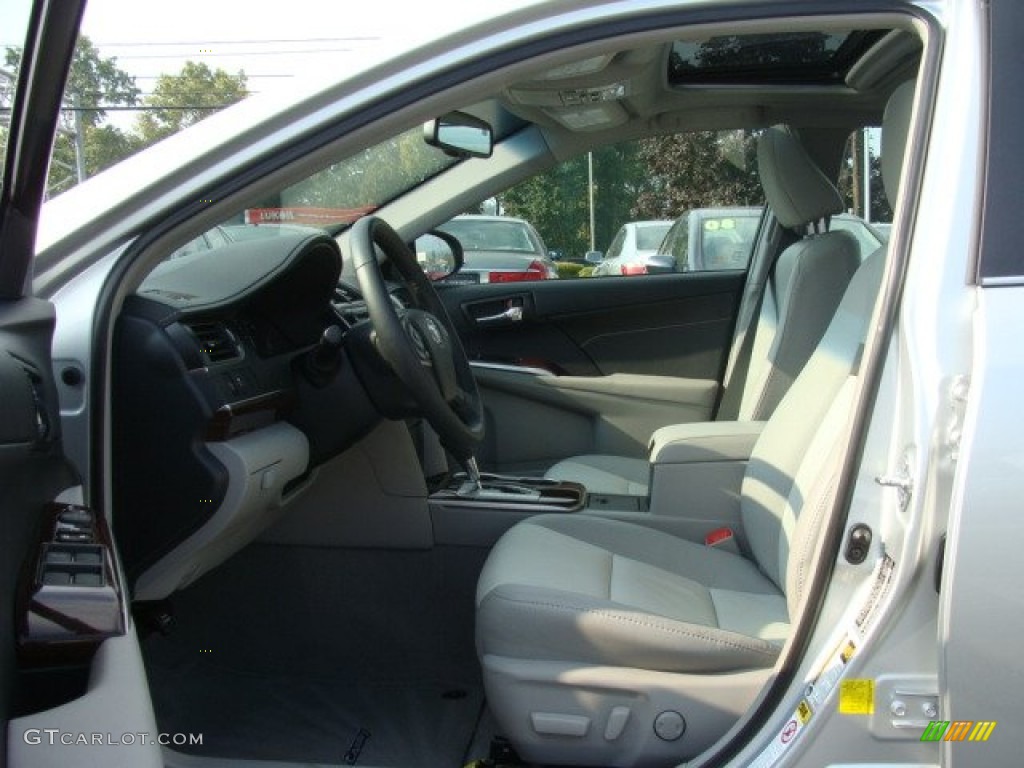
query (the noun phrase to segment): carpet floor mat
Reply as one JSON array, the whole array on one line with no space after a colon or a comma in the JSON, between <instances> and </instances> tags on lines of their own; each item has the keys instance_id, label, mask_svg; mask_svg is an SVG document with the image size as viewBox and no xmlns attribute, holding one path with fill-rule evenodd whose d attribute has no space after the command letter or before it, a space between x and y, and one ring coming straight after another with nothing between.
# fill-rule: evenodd
<instances>
[{"instance_id":1,"label":"carpet floor mat","mask_svg":"<svg viewBox=\"0 0 1024 768\"><path fill-rule=\"evenodd\" d=\"M202 733L203 745L177 749L204 756L320 763L335 765L401 766L432 766L458 768L468 756L483 707L483 691L477 686L439 681L356 682L334 679L245 673L208 664L198 664L164 668L151 664L148 670L158 724L163 733Z\"/></svg>"}]
</instances>

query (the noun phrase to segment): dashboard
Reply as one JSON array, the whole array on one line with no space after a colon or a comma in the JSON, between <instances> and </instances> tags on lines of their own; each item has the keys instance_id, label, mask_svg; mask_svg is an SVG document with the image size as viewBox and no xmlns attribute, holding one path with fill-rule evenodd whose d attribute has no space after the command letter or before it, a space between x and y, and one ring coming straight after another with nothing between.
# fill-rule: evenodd
<instances>
[{"instance_id":1,"label":"dashboard","mask_svg":"<svg viewBox=\"0 0 1024 768\"><path fill-rule=\"evenodd\" d=\"M380 418L365 392L343 346L336 343L340 332L359 320L357 295L342 295L343 312L337 306L342 257L335 240L320 233L286 233L161 262L125 302L114 330L112 377L113 520L127 578L138 599L159 599L199 577L271 525L316 466L341 452L371 430Z\"/></svg>"}]
</instances>

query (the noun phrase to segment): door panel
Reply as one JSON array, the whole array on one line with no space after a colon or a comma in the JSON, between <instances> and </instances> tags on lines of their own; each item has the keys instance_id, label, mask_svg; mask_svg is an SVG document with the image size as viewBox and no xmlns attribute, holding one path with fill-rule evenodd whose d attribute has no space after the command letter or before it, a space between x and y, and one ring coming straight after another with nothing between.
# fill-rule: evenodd
<instances>
[{"instance_id":1,"label":"door panel","mask_svg":"<svg viewBox=\"0 0 1024 768\"><path fill-rule=\"evenodd\" d=\"M484 397L489 429L476 457L482 465L502 473L527 475L540 473L566 456L594 453L639 457L647 456L647 444L653 430L666 424L706 420L713 405L719 386L715 380L624 374L595 377L551 376L475 367L474 372Z\"/></svg>"},{"instance_id":2,"label":"door panel","mask_svg":"<svg viewBox=\"0 0 1024 768\"><path fill-rule=\"evenodd\" d=\"M571 455L598 453L644 457L652 430L667 424L710 419L732 337L734 320L745 279L744 272L542 281L512 285L441 285L439 292L472 360L540 369L554 375L476 368L487 416L487 436L477 458L485 469L514 474L534 474Z\"/></svg>"},{"instance_id":3,"label":"door panel","mask_svg":"<svg viewBox=\"0 0 1024 768\"><path fill-rule=\"evenodd\" d=\"M635 373L710 379L719 379L745 277L741 272L544 281L514 285L482 285L440 286L440 294L472 360L541 364L560 374L582 376ZM522 307L521 320L479 322L503 313L512 306Z\"/></svg>"}]
</instances>

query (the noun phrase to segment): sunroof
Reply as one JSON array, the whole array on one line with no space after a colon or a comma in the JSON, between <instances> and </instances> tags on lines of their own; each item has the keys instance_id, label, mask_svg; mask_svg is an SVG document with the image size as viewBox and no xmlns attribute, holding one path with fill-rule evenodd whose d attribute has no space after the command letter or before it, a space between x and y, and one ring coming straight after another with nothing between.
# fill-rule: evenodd
<instances>
[{"instance_id":1,"label":"sunroof","mask_svg":"<svg viewBox=\"0 0 1024 768\"><path fill-rule=\"evenodd\" d=\"M850 66L872 45L885 34L884 30L863 31L857 30L844 32L803 32L716 36L700 41L675 42L669 58L668 77L670 85L704 83L725 83L830 84L842 82Z\"/></svg>"}]
</instances>

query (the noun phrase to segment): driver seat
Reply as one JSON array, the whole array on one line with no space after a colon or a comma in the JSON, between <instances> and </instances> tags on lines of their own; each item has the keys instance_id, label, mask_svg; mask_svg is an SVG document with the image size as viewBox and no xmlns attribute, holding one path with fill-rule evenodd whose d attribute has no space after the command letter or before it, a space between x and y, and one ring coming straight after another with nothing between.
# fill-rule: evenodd
<instances>
[{"instance_id":1,"label":"driver seat","mask_svg":"<svg viewBox=\"0 0 1024 768\"><path fill-rule=\"evenodd\" d=\"M771 672L804 595L819 534L840 476L842 451L855 394L860 353L886 262L884 246L860 266L814 354L766 425L752 453L741 488L742 521L752 550L749 558L664 533L646 525L588 514L540 515L516 524L496 543L483 569L477 589L477 643L489 705L496 719L521 756L537 763L614 765L671 764L700 753L721 736L749 706ZM887 195L894 201L915 89L912 81L899 87L888 102L883 127L883 174Z\"/></svg>"}]
</instances>

